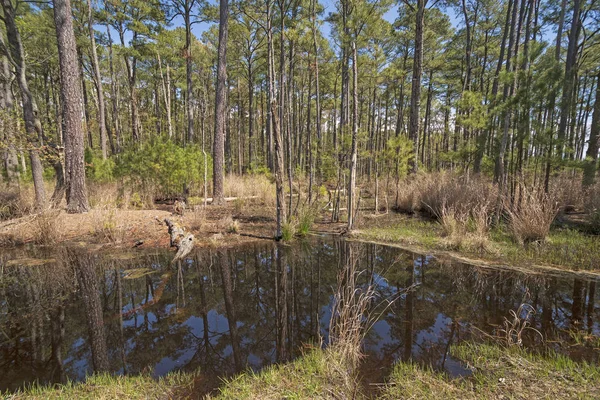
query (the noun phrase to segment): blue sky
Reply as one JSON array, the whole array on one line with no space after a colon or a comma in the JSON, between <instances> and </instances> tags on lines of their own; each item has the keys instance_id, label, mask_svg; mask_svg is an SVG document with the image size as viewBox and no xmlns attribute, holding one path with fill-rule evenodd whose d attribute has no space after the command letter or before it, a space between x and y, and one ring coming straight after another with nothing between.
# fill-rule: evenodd
<instances>
[{"instance_id":1,"label":"blue sky","mask_svg":"<svg viewBox=\"0 0 600 400\"><path fill-rule=\"evenodd\" d=\"M194 25L192 31L197 38L201 38L203 33L213 24L211 23L199 23ZM320 2L324 8L324 16L328 15L336 10L335 0L321 0ZM384 19L390 22L394 22L398 15L398 5L393 5L384 15ZM459 25L460 21L454 9L447 9L446 12L449 16L451 23L455 26ZM330 39L331 26L327 23L323 24L321 29L324 36ZM183 26L183 19L179 17L172 22L172 27ZM215 4L216 0L211 0L211 3Z\"/></svg>"}]
</instances>

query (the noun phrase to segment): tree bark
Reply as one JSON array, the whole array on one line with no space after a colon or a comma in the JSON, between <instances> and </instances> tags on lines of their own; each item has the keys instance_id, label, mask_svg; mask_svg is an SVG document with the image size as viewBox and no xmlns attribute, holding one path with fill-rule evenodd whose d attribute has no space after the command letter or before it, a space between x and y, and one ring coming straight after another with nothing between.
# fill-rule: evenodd
<instances>
[{"instance_id":1,"label":"tree bark","mask_svg":"<svg viewBox=\"0 0 600 400\"><path fill-rule=\"evenodd\" d=\"M102 80L96 47L95 34L93 26L94 24L93 12L91 0L87 0L87 4L88 26L91 44L91 58L94 75L94 83L96 88L98 99L98 121L100 137L100 146L103 160L107 159L107 135L105 111L105 102L102 87Z\"/></svg>"},{"instance_id":2,"label":"tree bark","mask_svg":"<svg viewBox=\"0 0 600 400\"><path fill-rule=\"evenodd\" d=\"M358 124L358 79L356 39L352 42L353 74L353 99L352 132L351 155L350 176L348 190L348 203L347 208L348 221L347 228L349 232L354 228L355 207L355 192L357 168L357 146Z\"/></svg>"},{"instance_id":3,"label":"tree bark","mask_svg":"<svg viewBox=\"0 0 600 400\"><path fill-rule=\"evenodd\" d=\"M54 0L54 15L58 44L61 84L61 95L63 106L62 112L65 131L65 175L67 206L67 213L80 213L89 211L85 176L83 136L81 118L83 111L81 107L81 88L78 78L80 76L79 65L77 61L77 54L70 0Z\"/></svg>"},{"instance_id":4,"label":"tree bark","mask_svg":"<svg viewBox=\"0 0 600 400\"><path fill-rule=\"evenodd\" d=\"M228 0L220 0L219 40L216 90L215 119L213 150L213 204L221 206L224 202L224 170L225 120L227 88L226 86L227 80L227 62L226 58L228 27L228 15L229 11L228 4Z\"/></svg>"},{"instance_id":5,"label":"tree bark","mask_svg":"<svg viewBox=\"0 0 600 400\"><path fill-rule=\"evenodd\" d=\"M417 172L418 168L419 120L421 85L422 66L423 54L424 26L424 15L426 0L417 0L415 35L415 43L413 64L411 97L409 121L409 138L413 141L415 154L412 163L412 172Z\"/></svg>"},{"instance_id":6,"label":"tree bark","mask_svg":"<svg viewBox=\"0 0 600 400\"><path fill-rule=\"evenodd\" d=\"M599 71L597 77L596 92L591 127L590 136L584 164L584 168L583 183L584 187L588 187L594 184L598 161L599 142L600 134L600 73Z\"/></svg>"}]
</instances>

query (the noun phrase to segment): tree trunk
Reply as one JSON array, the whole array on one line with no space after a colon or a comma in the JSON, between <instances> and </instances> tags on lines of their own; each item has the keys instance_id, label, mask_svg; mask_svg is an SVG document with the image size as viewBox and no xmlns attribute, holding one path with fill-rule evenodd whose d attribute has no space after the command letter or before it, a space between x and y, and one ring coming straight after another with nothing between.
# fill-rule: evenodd
<instances>
[{"instance_id":1,"label":"tree trunk","mask_svg":"<svg viewBox=\"0 0 600 400\"><path fill-rule=\"evenodd\" d=\"M584 168L583 183L584 187L588 187L594 184L596 171L597 171L600 131L600 72L598 72L597 79L596 92L591 127L590 136L584 164Z\"/></svg>"},{"instance_id":2,"label":"tree trunk","mask_svg":"<svg viewBox=\"0 0 600 400\"><path fill-rule=\"evenodd\" d=\"M65 130L65 175L67 206L67 212L72 213L87 212L89 209L85 179L84 152L83 135L81 121L82 110L81 105L81 87L78 81L79 74L79 64L77 60L77 54L70 0L54 0L54 15L58 44L61 84L61 95L63 106L63 118Z\"/></svg>"},{"instance_id":3,"label":"tree trunk","mask_svg":"<svg viewBox=\"0 0 600 400\"><path fill-rule=\"evenodd\" d=\"M283 187L284 159L284 152L280 127L280 121L278 116L276 100L274 92L274 73L275 75L272 29L272 17L271 0L266 0L267 16L268 67L268 81L269 109L274 149L274 173L276 188L276 230L275 239L279 241L282 237L282 228L283 218L285 214L285 203Z\"/></svg>"},{"instance_id":4,"label":"tree trunk","mask_svg":"<svg viewBox=\"0 0 600 400\"><path fill-rule=\"evenodd\" d=\"M105 111L105 105L104 96L102 88L102 80L96 47L95 34L93 26L94 25L93 12L91 0L87 0L88 16L88 26L91 44L91 58L94 75L94 83L96 88L98 99L98 121L100 137L100 145L103 159L107 159L107 135Z\"/></svg>"},{"instance_id":5,"label":"tree trunk","mask_svg":"<svg viewBox=\"0 0 600 400\"><path fill-rule=\"evenodd\" d=\"M45 207L46 199L43 177L43 169L39 155L39 148L43 143L42 127L38 116L38 109L32 94L30 91L26 75L26 69L23 46L15 19L15 12L11 0L2 0L9 52L7 53L15 67L17 79L21 93L22 99L23 117L28 138L33 147L29 150L36 202L36 208L41 209Z\"/></svg>"},{"instance_id":6,"label":"tree trunk","mask_svg":"<svg viewBox=\"0 0 600 400\"><path fill-rule=\"evenodd\" d=\"M562 96L560 107L560 114L558 137L558 145L559 155L564 156L564 149L567 127L570 111L574 105L572 100L574 91L576 70L576 60L578 48L578 43L580 28L581 0L574 0L573 7L573 14L569 36L567 55L565 66L565 71Z\"/></svg>"},{"instance_id":7,"label":"tree trunk","mask_svg":"<svg viewBox=\"0 0 600 400\"><path fill-rule=\"evenodd\" d=\"M426 0L417 0L415 35L415 42L413 66L410 110L409 123L409 138L413 141L415 154L412 163L412 172L418 171L419 126L419 112L420 106L421 84L424 31L424 15Z\"/></svg>"},{"instance_id":8,"label":"tree trunk","mask_svg":"<svg viewBox=\"0 0 600 400\"><path fill-rule=\"evenodd\" d=\"M228 28L228 0L220 0L220 9L218 55L216 93L215 116L214 138L213 147L213 204L221 206L224 202L224 174L223 170L224 164L225 118L227 89L226 85L227 81L226 56Z\"/></svg>"},{"instance_id":9,"label":"tree trunk","mask_svg":"<svg viewBox=\"0 0 600 400\"><path fill-rule=\"evenodd\" d=\"M316 156L316 177L317 185L321 185L322 181L322 163L321 159L322 143L321 120L322 114L320 99L319 63L319 47L317 41L316 15L315 8L315 4L317 0L312 0L311 4L312 10L312 20L313 46L314 52L315 74L315 87L316 109L316 115L315 117L317 141Z\"/></svg>"},{"instance_id":10,"label":"tree trunk","mask_svg":"<svg viewBox=\"0 0 600 400\"><path fill-rule=\"evenodd\" d=\"M353 73L353 122L351 152L350 176L348 190L348 203L347 208L348 221L347 228L349 232L354 228L355 207L355 195L357 160L357 146L358 124L358 79L356 39L352 43Z\"/></svg>"},{"instance_id":11,"label":"tree trunk","mask_svg":"<svg viewBox=\"0 0 600 400\"><path fill-rule=\"evenodd\" d=\"M184 15L186 34L186 79L187 93L186 97L187 117L187 143L191 143L193 139L193 91L192 68L192 57L191 53L192 49L192 45L191 41L192 39L190 15L191 12L189 2L185 1L185 15Z\"/></svg>"},{"instance_id":12,"label":"tree trunk","mask_svg":"<svg viewBox=\"0 0 600 400\"><path fill-rule=\"evenodd\" d=\"M112 117L114 126L115 142L115 149L118 154L121 150L122 141L121 138L121 132L119 124L118 105L118 101L116 81L114 70L113 60L112 39L109 27L107 23L106 27L108 40L109 62L109 66L111 78L111 91L112 109L113 115Z\"/></svg>"}]
</instances>

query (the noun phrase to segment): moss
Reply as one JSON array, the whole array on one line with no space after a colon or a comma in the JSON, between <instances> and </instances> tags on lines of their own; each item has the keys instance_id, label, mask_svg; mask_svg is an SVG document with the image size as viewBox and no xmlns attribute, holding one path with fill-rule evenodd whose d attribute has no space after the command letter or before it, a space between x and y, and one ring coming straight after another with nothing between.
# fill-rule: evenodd
<instances>
[{"instance_id":1,"label":"moss","mask_svg":"<svg viewBox=\"0 0 600 400\"><path fill-rule=\"evenodd\" d=\"M592 399L600 392L600 368L586 363L577 363L563 356L552 353L544 356L529 353L519 348L505 348L494 345L466 343L452 347L450 352L453 356L462 360L474 371L471 377L452 379L441 373L412 364L399 363L395 367L381 397L388 399L411 398L450 398L473 399L508 398L537 398L542 399L563 398Z\"/></svg>"}]
</instances>

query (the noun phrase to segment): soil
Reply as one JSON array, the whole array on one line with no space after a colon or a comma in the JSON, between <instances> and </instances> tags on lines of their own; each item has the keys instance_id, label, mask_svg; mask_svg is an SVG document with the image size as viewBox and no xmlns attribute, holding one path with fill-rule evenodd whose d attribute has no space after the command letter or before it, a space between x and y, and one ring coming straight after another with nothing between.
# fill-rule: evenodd
<instances>
[{"instance_id":1,"label":"soil","mask_svg":"<svg viewBox=\"0 0 600 400\"><path fill-rule=\"evenodd\" d=\"M217 245L222 246L234 245L257 240L272 240L275 230L275 220L270 209L260 204L248 204L241 210L235 208L231 202L223 206L209 206L205 209L198 207L194 210L187 210L181 215L174 213L172 205L158 205L156 209L132 210L113 209L109 210L94 209L87 213L79 214L69 214L62 210L49 211L43 217L39 215L30 215L15 219L0 222L0 246L6 247L31 243L46 244L40 226L42 218L48 232L55 232L52 244L67 242L74 242L99 245L103 247L126 248L136 247L141 248L169 248L169 238L164 220L170 218L195 236L196 247Z\"/></svg>"}]
</instances>

